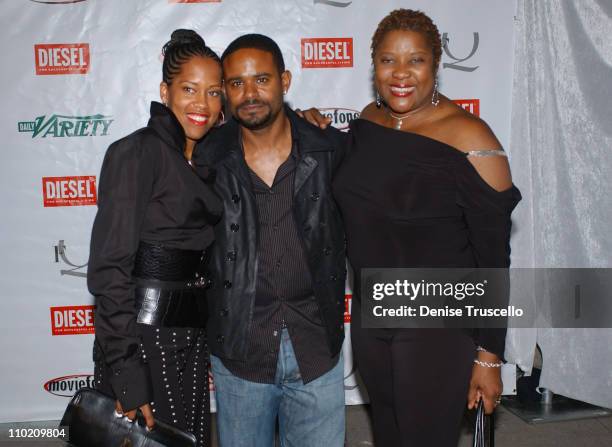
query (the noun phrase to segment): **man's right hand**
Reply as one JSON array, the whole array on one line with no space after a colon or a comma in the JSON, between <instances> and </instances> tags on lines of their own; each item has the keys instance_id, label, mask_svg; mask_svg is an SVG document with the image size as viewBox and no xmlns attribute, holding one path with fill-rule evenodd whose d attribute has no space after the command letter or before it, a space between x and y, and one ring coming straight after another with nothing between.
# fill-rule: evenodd
<instances>
[{"instance_id":1,"label":"man's right hand","mask_svg":"<svg viewBox=\"0 0 612 447\"><path fill-rule=\"evenodd\" d=\"M152 410L150 404L147 403L139 407L145 419L146 425L149 430L154 428L155 423ZM127 412L124 412L121 405L119 401L116 401L116 410L117 414L122 416L125 415L130 421L135 421L137 409L132 410Z\"/></svg>"},{"instance_id":2,"label":"man's right hand","mask_svg":"<svg viewBox=\"0 0 612 447\"><path fill-rule=\"evenodd\" d=\"M296 114L301 117L305 119L312 124L322 129L326 129L331 122L331 118L329 118L321 114L318 109L313 107L306 110L295 109Z\"/></svg>"}]
</instances>

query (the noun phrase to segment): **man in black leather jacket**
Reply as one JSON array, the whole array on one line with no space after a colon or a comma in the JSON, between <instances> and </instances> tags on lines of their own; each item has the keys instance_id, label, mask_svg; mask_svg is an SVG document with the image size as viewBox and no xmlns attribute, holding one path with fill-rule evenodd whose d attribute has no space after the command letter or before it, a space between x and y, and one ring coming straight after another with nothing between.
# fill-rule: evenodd
<instances>
[{"instance_id":1,"label":"man in black leather jacket","mask_svg":"<svg viewBox=\"0 0 612 447\"><path fill-rule=\"evenodd\" d=\"M285 70L281 51L272 40L262 35L245 35L229 45L222 57L227 101L234 118L197 147L193 157L196 168L202 177L215 176L215 189L224 202L224 216L215 231L215 241L208 273L210 312L208 335L216 392L220 446L273 446L276 418L286 446L344 446L344 399L342 345L344 337L345 238L341 217L331 194L331 181L344 149L346 135L332 128L322 130L306 122L284 105L284 97L290 85L291 73Z\"/></svg>"}]
</instances>

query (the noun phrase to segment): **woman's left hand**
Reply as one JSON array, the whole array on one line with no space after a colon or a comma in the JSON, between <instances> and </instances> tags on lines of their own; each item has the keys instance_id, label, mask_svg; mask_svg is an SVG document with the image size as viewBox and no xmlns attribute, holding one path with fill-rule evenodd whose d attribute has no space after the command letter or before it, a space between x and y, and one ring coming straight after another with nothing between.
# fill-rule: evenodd
<instances>
[{"instance_id":1,"label":"woman's left hand","mask_svg":"<svg viewBox=\"0 0 612 447\"><path fill-rule=\"evenodd\" d=\"M479 401L482 397L486 414L491 414L499 403L503 389L501 377L501 368L497 367L486 367L474 363L467 399L468 403L468 409L473 409L477 407ZM478 360L490 363L499 363L500 359L494 354L487 352L478 352Z\"/></svg>"},{"instance_id":2,"label":"woman's left hand","mask_svg":"<svg viewBox=\"0 0 612 447\"><path fill-rule=\"evenodd\" d=\"M310 123L322 129L326 129L331 122L331 119L321 114L317 108L311 108L303 111L299 109L295 109L296 114L302 118L306 119Z\"/></svg>"}]
</instances>

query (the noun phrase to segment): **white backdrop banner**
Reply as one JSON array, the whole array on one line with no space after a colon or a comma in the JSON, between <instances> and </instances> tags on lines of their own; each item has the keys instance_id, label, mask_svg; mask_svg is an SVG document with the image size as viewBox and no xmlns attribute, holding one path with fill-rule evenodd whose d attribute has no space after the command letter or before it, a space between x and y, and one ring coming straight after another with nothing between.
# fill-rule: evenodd
<instances>
[{"instance_id":1,"label":"white backdrop banner","mask_svg":"<svg viewBox=\"0 0 612 447\"><path fill-rule=\"evenodd\" d=\"M0 302L0 397L0 422L59 418L71 394L92 382L93 302L85 282L91 226L96 210L96 190L102 158L110 143L147 124L149 101L158 100L161 75L161 48L175 28L190 28L198 31L219 54L230 41L243 33L260 32L278 41L294 80L287 99L293 107L317 107L332 118L335 126L343 129L372 98L370 39L380 19L397 7L421 9L435 19L445 43L440 69L441 92L487 121L505 147L509 142L515 1L443 0L182 0L23 0L2 3L0 51L4 58L0 79L4 91L2 102L0 173L3 206L0 239L5 256L0 260L1 297ZM359 392L349 343L345 344L346 403L361 403L367 398ZM506 392L514 391L513 368L507 369ZM347 333L350 337L350 313L346 313ZM350 306L350 289L347 285L347 310Z\"/></svg>"}]
</instances>

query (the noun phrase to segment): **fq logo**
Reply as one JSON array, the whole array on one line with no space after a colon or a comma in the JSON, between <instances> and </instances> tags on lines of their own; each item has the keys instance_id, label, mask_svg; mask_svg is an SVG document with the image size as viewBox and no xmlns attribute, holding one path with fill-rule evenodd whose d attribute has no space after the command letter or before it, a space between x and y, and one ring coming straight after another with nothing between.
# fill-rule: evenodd
<instances>
[{"instance_id":1,"label":"fq logo","mask_svg":"<svg viewBox=\"0 0 612 447\"><path fill-rule=\"evenodd\" d=\"M28 121L18 122L18 132L32 132L32 138L39 136L46 138L47 136L60 137L102 136L108 135L109 128L114 119L110 116L98 114L87 116L70 116L53 114L47 120L45 115L37 117L34 121Z\"/></svg>"},{"instance_id":2,"label":"fq logo","mask_svg":"<svg viewBox=\"0 0 612 447\"><path fill-rule=\"evenodd\" d=\"M479 108L480 104L480 99L454 99L453 102L467 111L475 115L476 116L480 116L480 112Z\"/></svg>"},{"instance_id":3,"label":"fq logo","mask_svg":"<svg viewBox=\"0 0 612 447\"><path fill-rule=\"evenodd\" d=\"M36 44L34 47L35 53L36 75L86 74L89 71L90 63L89 43L75 43L73 44Z\"/></svg>"},{"instance_id":4,"label":"fq logo","mask_svg":"<svg viewBox=\"0 0 612 447\"><path fill-rule=\"evenodd\" d=\"M326 117L330 119L332 125L340 130L344 130L348 129L350 121L359 118L360 114L361 113L356 110L340 108L318 108L319 112Z\"/></svg>"},{"instance_id":5,"label":"fq logo","mask_svg":"<svg viewBox=\"0 0 612 447\"><path fill-rule=\"evenodd\" d=\"M51 321L52 336L64 335L94 334L94 314L95 306L91 305L80 305L78 306L70 306L50 307Z\"/></svg>"},{"instance_id":6,"label":"fq logo","mask_svg":"<svg viewBox=\"0 0 612 447\"><path fill-rule=\"evenodd\" d=\"M94 376L91 374L80 374L78 375L71 375L60 377L48 381L42 386L46 391L57 396L72 397L76 392L82 388L94 388Z\"/></svg>"},{"instance_id":7,"label":"fq logo","mask_svg":"<svg viewBox=\"0 0 612 447\"><path fill-rule=\"evenodd\" d=\"M303 38L301 41L301 55L303 68L322 68L353 67L353 38Z\"/></svg>"},{"instance_id":8,"label":"fq logo","mask_svg":"<svg viewBox=\"0 0 612 447\"><path fill-rule=\"evenodd\" d=\"M79 206L96 205L97 201L96 188L96 176L71 176L67 177L42 177L43 195L43 207Z\"/></svg>"}]
</instances>

